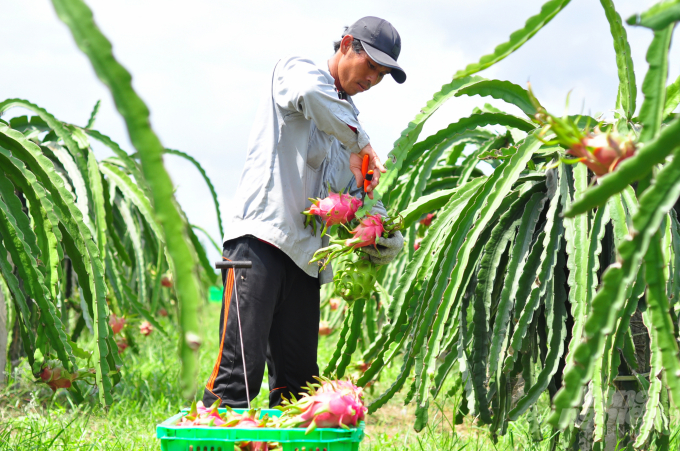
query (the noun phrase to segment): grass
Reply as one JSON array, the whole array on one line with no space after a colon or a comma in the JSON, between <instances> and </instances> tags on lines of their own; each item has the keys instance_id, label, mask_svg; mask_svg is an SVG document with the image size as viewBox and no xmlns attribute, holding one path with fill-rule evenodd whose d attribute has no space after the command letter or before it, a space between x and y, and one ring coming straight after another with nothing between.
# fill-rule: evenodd
<instances>
[{"instance_id":1,"label":"grass","mask_svg":"<svg viewBox=\"0 0 680 451\"><path fill-rule=\"evenodd\" d=\"M138 353L129 348L123 354L122 382L114 389L114 404L106 410L98 407L93 387L85 404L74 405L65 389L54 393L43 384L36 384L26 363L17 368L10 378L8 386L0 392L0 450L150 450L161 449L155 434L155 426L189 404L181 398L178 384L179 362L175 349L178 338L174 335L166 337L156 331L149 337L138 335L136 346ZM412 430L414 405L403 406L404 393L400 393L391 402L367 419L367 436L361 446L361 450L413 450L424 451L457 450L475 451L488 450L549 450L549 440L533 442L527 420L511 423L507 434L494 444L484 426L478 427L468 418L463 425L453 425L452 420L457 400L445 399L431 408L430 421L426 429L417 434ZM200 355L200 373L197 383L197 396L202 396L202 388L213 367L217 344L217 330L219 318L219 304L205 305L203 330L207 331ZM384 380L371 388L367 394L369 399L384 390L394 378L400 365L385 369ZM334 347L335 336L320 338L319 360L321 369L329 359ZM259 407L267 407L267 388L265 384L253 404ZM676 433L668 449L680 449L680 440ZM547 405L543 407L543 419L548 412ZM172 330L172 326L167 322L166 330Z\"/></svg>"}]
</instances>

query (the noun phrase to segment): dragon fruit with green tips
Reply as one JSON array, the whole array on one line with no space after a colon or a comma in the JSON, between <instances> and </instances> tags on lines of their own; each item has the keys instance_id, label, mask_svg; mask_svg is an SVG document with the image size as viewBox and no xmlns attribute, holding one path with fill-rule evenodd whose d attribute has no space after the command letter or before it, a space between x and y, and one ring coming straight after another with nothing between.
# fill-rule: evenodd
<instances>
[{"instance_id":1,"label":"dragon fruit with green tips","mask_svg":"<svg viewBox=\"0 0 680 451\"><path fill-rule=\"evenodd\" d=\"M317 262L323 270L333 259L344 256L364 247L371 246L377 247L382 237L386 238L392 235L401 228L402 223L402 219L399 215L392 217L383 217L379 214L373 215L369 214L360 219L356 219L350 224L355 225L353 229L347 229L346 235L339 233L340 238L330 240L330 245L318 250L310 261L310 263Z\"/></svg>"},{"instance_id":2,"label":"dragon fruit with green tips","mask_svg":"<svg viewBox=\"0 0 680 451\"><path fill-rule=\"evenodd\" d=\"M94 368L84 368L80 369L75 372L70 372L64 367L62 362L58 360L45 360L40 369L39 374L39 382L42 382L46 384L54 391L60 388L68 389L72 386L74 381L89 378L94 378L95 370Z\"/></svg>"},{"instance_id":3,"label":"dragon fruit with green tips","mask_svg":"<svg viewBox=\"0 0 680 451\"><path fill-rule=\"evenodd\" d=\"M275 425L270 417L266 414L261 418L258 419L260 411L259 409L251 409L241 414L234 412L231 408L227 407L227 412L226 414L227 420L223 427L252 429L253 428L274 427ZM235 451L269 451L278 448L278 443L247 441L235 442Z\"/></svg>"},{"instance_id":4,"label":"dragon fruit with green tips","mask_svg":"<svg viewBox=\"0 0 680 451\"><path fill-rule=\"evenodd\" d=\"M277 422L280 427L306 428L306 434L318 428L343 428L356 427L359 422L364 420L367 409L364 405L362 389L347 381L336 381L318 378L320 384L309 384L307 389L308 393L303 393L301 399L285 400L279 408L284 413Z\"/></svg>"},{"instance_id":5,"label":"dragon fruit with green tips","mask_svg":"<svg viewBox=\"0 0 680 451\"><path fill-rule=\"evenodd\" d=\"M309 199L312 203L309 209L304 211L305 219L305 227L311 224L316 234L316 221L314 217L318 216L324 224L322 235L324 235L329 227L340 224L346 224L355 218L355 214L362 205L362 201L354 197L347 193L333 193L331 192L328 197L321 199Z\"/></svg>"},{"instance_id":6,"label":"dragon fruit with green tips","mask_svg":"<svg viewBox=\"0 0 680 451\"><path fill-rule=\"evenodd\" d=\"M218 410L219 404L219 399L209 408L206 408L202 402L203 401L193 402L190 411L184 416L180 420L177 425L184 427L209 426L221 426L227 423Z\"/></svg>"},{"instance_id":7,"label":"dragon fruit with green tips","mask_svg":"<svg viewBox=\"0 0 680 451\"><path fill-rule=\"evenodd\" d=\"M184 427L214 427L247 429L273 427L277 426L270 417L266 414L260 418L260 409L252 409L242 413L238 413L228 407L224 413L219 413L219 407L220 401L218 400L207 409L201 401L192 403L191 410L178 421L177 426ZM269 451L279 448L279 444L275 442L240 441L235 443L234 451Z\"/></svg>"}]
</instances>

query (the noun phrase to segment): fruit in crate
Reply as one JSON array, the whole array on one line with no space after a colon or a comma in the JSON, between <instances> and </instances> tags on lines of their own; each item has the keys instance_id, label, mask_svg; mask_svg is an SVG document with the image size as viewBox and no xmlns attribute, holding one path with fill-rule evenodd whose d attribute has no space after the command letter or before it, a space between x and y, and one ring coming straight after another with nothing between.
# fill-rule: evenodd
<instances>
[{"instance_id":1,"label":"fruit in crate","mask_svg":"<svg viewBox=\"0 0 680 451\"><path fill-rule=\"evenodd\" d=\"M363 420L367 409L364 405L362 389L349 381L335 380L318 378L320 384L308 384L307 393L302 393L300 399L285 400L279 408L283 413L276 423L281 427L306 428L308 433L318 428L342 428L347 429L351 426L357 426L358 422Z\"/></svg>"}]
</instances>

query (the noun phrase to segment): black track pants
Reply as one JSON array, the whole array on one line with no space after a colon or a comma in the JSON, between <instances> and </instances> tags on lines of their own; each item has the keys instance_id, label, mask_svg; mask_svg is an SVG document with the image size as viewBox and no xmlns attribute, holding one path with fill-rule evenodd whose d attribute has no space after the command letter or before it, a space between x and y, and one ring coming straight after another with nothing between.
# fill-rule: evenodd
<instances>
[{"instance_id":1,"label":"black track pants","mask_svg":"<svg viewBox=\"0 0 680 451\"><path fill-rule=\"evenodd\" d=\"M307 382L314 382L313 376L318 375L317 357L320 291L318 279L308 275L301 269L281 250L251 236L244 236L224 243L223 257L233 261L252 260L253 268L222 270L223 282L225 286L219 328L220 344L217 360L204 392L203 402L208 407L220 398L220 406L247 407L246 391L237 317L235 284L238 297L250 396L251 401L259 392L266 362L269 370L270 408L281 403L281 394L289 399L292 392L297 397Z\"/></svg>"}]
</instances>

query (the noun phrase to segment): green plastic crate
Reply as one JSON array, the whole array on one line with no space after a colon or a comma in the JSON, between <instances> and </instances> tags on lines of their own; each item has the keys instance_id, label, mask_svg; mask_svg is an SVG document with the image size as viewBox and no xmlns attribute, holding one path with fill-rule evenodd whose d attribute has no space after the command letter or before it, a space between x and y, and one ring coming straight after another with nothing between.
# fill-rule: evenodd
<instances>
[{"instance_id":1,"label":"green plastic crate","mask_svg":"<svg viewBox=\"0 0 680 451\"><path fill-rule=\"evenodd\" d=\"M233 451L235 442L245 441L268 442L279 442L281 451L358 451L360 443L364 436L365 422L360 422L357 428L347 430L339 428L318 428L305 436L305 428L256 428L252 429L209 427L180 427L174 426L187 411L186 409L157 426L157 438L161 439L161 451ZM281 414L280 410L262 409L261 415L277 416ZM245 409L233 409L241 414ZM222 414L227 409L219 409Z\"/></svg>"}]
</instances>

